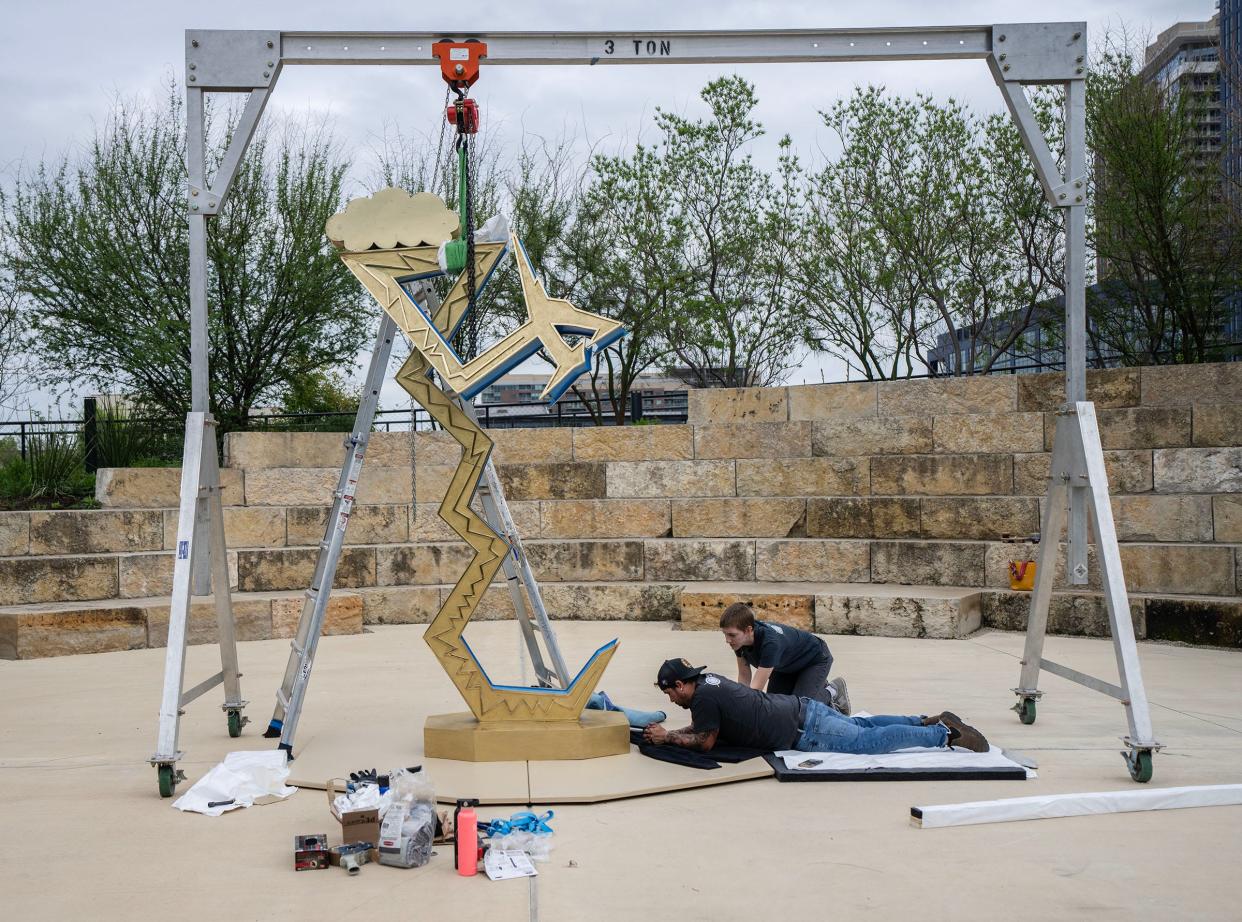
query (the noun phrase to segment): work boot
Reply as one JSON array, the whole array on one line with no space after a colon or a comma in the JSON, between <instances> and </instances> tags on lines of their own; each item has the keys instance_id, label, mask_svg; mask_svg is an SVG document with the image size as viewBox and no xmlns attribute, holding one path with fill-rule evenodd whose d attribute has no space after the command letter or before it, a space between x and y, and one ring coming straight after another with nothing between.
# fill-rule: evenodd
<instances>
[{"instance_id":1,"label":"work boot","mask_svg":"<svg viewBox=\"0 0 1242 922\"><path fill-rule=\"evenodd\" d=\"M826 686L832 690L833 695L832 706L843 715L850 716L852 711L850 699L846 682L841 676L830 681Z\"/></svg>"},{"instance_id":2,"label":"work boot","mask_svg":"<svg viewBox=\"0 0 1242 922\"><path fill-rule=\"evenodd\" d=\"M955 725L945 724L949 731L947 745L951 747L963 748L974 752L987 753L990 749L990 745L981 732L966 724L955 721Z\"/></svg>"},{"instance_id":3,"label":"work boot","mask_svg":"<svg viewBox=\"0 0 1242 922\"><path fill-rule=\"evenodd\" d=\"M930 726L939 723L945 723L947 727L951 724L960 726L964 723L952 712L945 711L938 714L924 717L922 720L922 726Z\"/></svg>"}]
</instances>

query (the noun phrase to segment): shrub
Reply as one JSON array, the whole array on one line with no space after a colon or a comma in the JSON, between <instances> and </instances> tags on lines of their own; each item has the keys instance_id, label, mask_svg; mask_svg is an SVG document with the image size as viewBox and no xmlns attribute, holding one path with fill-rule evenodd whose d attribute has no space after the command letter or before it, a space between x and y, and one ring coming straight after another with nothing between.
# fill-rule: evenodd
<instances>
[{"instance_id":1,"label":"shrub","mask_svg":"<svg viewBox=\"0 0 1242 922\"><path fill-rule=\"evenodd\" d=\"M141 467L160 466L180 461L182 432L160 420L151 418L142 410L133 411L128 406L109 400L100 400L96 415L96 441L98 465L102 467Z\"/></svg>"},{"instance_id":2,"label":"shrub","mask_svg":"<svg viewBox=\"0 0 1242 922\"><path fill-rule=\"evenodd\" d=\"M75 436L51 434L32 439L28 452L27 465L30 472L30 489L29 498L54 500L61 497L69 498L85 495L89 485L93 487L93 477L88 477L84 469L84 454L80 439Z\"/></svg>"}]
</instances>

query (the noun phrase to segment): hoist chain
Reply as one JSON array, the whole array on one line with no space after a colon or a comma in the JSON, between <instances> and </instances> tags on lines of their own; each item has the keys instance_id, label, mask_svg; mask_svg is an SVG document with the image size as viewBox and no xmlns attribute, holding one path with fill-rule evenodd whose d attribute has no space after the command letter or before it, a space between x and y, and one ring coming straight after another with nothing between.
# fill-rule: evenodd
<instances>
[{"instance_id":1,"label":"hoist chain","mask_svg":"<svg viewBox=\"0 0 1242 922\"><path fill-rule=\"evenodd\" d=\"M465 88L455 86L454 91L458 96L455 102L458 132L454 147L458 151L462 188L458 191L464 202L463 225L462 231L465 235L466 243L466 267L468 308L473 313L476 300L475 253L472 162L474 152L473 135L467 132L466 93Z\"/></svg>"}]
</instances>

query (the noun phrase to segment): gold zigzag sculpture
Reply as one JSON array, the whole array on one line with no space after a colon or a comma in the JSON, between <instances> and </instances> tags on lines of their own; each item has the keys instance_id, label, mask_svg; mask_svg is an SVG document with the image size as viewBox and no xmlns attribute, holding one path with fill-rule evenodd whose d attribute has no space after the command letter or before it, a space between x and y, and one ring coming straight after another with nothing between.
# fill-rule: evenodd
<instances>
[{"instance_id":1,"label":"gold zigzag sculpture","mask_svg":"<svg viewBox=\"0 0 1242 922\"><path fill-rule=\"evenodd\" d=\"M506 243L475 243L475 275L485 283L509 246L515 255L528 315L527 322L473 360L461 363L448 342L469 310L464 271L434 314L410 296L401 283L442 274L437 259L438 245L449 237L445 220L422 192L405 204L398 190L385 190L364 203L383 201L382 232L367 233L379 206L357 209L357 200L328 222L328 235L343 251L340 258L413 344L410 356L395 376L399 384L462 446L462 455L439 508L439 515L472 549L474 554L425 633L425 639L478 721L577 721L617 647L614 640L597 651L565 690L493 685L462 635L509 549L505 540L493 531L470 505L494 444L447 390L433 383L428 373L432 368L458 398L467 400L542 347L556 367L543 397L556 399L588 365L594 353L625 334L620 324L548 296L515 235ZM576 345L569 345L561 334L579 336ZM344 240L359 249L343 250ZM436 198L440 210L452 215Z\"/></svg>"}]
</instances>

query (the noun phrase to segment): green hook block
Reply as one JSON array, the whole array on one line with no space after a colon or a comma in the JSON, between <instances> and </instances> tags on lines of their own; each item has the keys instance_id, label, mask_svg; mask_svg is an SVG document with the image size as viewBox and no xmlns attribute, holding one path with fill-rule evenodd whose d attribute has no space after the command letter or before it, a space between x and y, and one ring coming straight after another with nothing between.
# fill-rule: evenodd
<instances>
[{"instance_id":1,"label":"green hook block","mask_svg":"<svg viewBox=\"0 0 1242 922\"><path fill-rule=\"evenodd\" d=\"M450 275L460 274L465 268L467 263L467 244L465 240L458 239L449 241L445 244L444 254L447 271Z\"/></svg>"}]
</instances>

